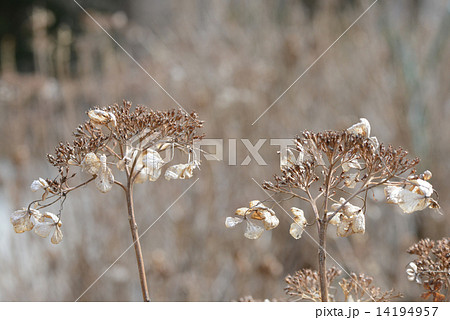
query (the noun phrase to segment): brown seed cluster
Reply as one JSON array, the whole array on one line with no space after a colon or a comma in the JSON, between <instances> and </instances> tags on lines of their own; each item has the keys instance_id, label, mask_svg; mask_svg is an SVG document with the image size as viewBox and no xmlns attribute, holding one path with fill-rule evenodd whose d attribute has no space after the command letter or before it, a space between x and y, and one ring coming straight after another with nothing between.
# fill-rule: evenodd
<instances>
[{"instance_id":1,"label":"brown seed cluster","mask_svg":"<svg viewBox=\"0 0 450 320\"><path fill-rule=\"evenodd\" d=\"M377 287L372 284L373 278L363 274L357 275L354 273L350 273L350 278L346 279L342 279L339 284L344 294L346 303L352 301L359 302L386 302L391 301L397 298L401 298L403 295L396 292L392 289L388 291L384 291L378 287Z\"/></svg>"},{"instance_id":2,"label":"brown seed cluster","mask_svg":"<svg viewBox=\"0 0 450 320\"><path fill-rule=\"evenodd\" d=\"M284 288L286 294L294 300L302 300L318 302L321 301L320 285L318 272L310 269L303 269L298 271L293 275L288 275L285 279L286 284L287 282L287 287ZM328 286L332 283L334 279L340 275L341 271L333 267L328 269L326 274ZM329 301L334 301L334 296L329 295Z\"/></svg>"},{"instance_id":3,"label":"brown seed cluster","mask_svg":"<svg viewBox=\"0 0 450 320\"><path fill-rule=\"evenodd\" d=\"M362 301L371 302L380 302L391 301L402 296L402 295L391 290L387 291L383 291L372 284L374 279L361 273L358 277L355 273L351 273L349 278L344 278L339 282L339 286L344 296L344 301L349 302L353 301L356 302ZM309 269L298 270L294 275L290 275L285 278L287 285L285 289L286 294L295 300L321 301L320 290L319 276L317 272ZM333 283L342 272L334 267L333 267L328 269L326 274L327 278L327 282L329 289L333 288ZM329 293L333 290L328 290L329 294L328 301L338 301L336 296Z\"/></svg>"},{"instance_id":4,"label":"brown seed cluster","mask_svg":"<svg viewBox=\"0 0 450 320\"><path fill-rule=\"evenodd\" d=\"M409 248L407 252L418 257L409 264L407 269L408 279L422 285L425 290L421 297L426 300L431 297L434 302L449 300L450 274L450 238L445 238L435 241L426 238L421 240Z\"/></svg>"}]
</instances>

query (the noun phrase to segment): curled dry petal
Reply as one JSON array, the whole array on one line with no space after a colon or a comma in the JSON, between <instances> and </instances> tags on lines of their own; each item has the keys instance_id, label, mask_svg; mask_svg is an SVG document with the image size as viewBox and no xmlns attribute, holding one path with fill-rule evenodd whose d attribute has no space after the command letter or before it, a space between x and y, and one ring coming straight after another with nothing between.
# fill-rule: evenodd
<instances>
[{"instance_id":1,"label":"curled dry petal","mask_svg":"<svg viewBox=\"0 0 450 320\"><path fill-rule=\"evenodd\" d=\"M408 280L410 281L414 281L418 278L417 275L417 266L414 262L410 262L407 267L406 272L408 276Z\"/></svg>"},{"instance_id":2,"label":"curled dry petal","mask_svg":"<svg viewBox=\"0 0 450 320\"><path fill-rule=\"evenodd\" d=\"M330 221L329 219L329 223L336 226L341 222L341 215L344 213L338 212L333 216L333 217ZM331 216L333 213L333 212L331 212L327 214L329 215L327 216Z\"/></svg>"},{"instance_id":3,"label":"curled dry petal","mask_svg":"<svg viewBox=\"0 0 450 320\"><path fill-rule=\"evenodd\" d=\"M294 223L291 224L289 233L290 232L291 236L295 238L295 239L299 239L301 236L307 224L307 221L304 215L304 211L300 209L292 206L291 211L294 216Z\"/></svg>"},{"instance_id":4,"label":"curled dry petal","mask_svg":"<svg viewBox=\"0 0 450 320\"><path fill-rule=\"evenodd\" d=\"M432 174L431 171L427 170L423 173L423 180L430 180L432 178Z\"/></svg>"},{"instance_id":5,"label":"curled dry petal","mask_svg":"<svg viewBox=\"0 0 450 320\"><path fill-rule=\"evenodd\" d=\"M370 135L371 127L369 121L365 118L360 118L360 122L357 123L353 125L347 129L347 132L355 134L358 134L368 138Z\"/></svg>"},{"instance_id":6,"label":"curled dry petal","mask_svg":"<svg viewBox=\"0 0 450 320\"><path fill-rule=\"evenodd\" d=\"M270 230L276 228L279 224L279 220L276 216L271 214L270 212L266 211L264 221L264 226L266 230Z\"/></svg>"},{"instance_id":7,"label":"curled dry petal","mask_svg":"<svg viewBox=\"0 0 450 320\"><path fill-rule=\"evenodd\" d=\"M34 192L38 191L40 189L44 189L44 190L48 188L49 186L46 180L42 178L37 179L39 180L34 180L30 186L31 190Z\"/></svg>"},{"instance_id":8,"label":"curled dry petal","mask_svg":"<svg viewBox=\"0 0 450 320\"><path fill-rule=\"evenodd\" d=\"M199 166L197 161L193 161L191 162L186 164L182 164L174 165L168 168L165 173L165 177L167 180L178 179L182 179L191 178L193 175L193 170Z\"/></svg>"},{"instance_id":9,"label":"curled dry petal","mask_svg":"<svg viewBox=\"0 0 450 320\"><path fill-rule=\"evenodd\" d=\"M240 207L242 208L238 208L235 212L235 215L241 216L243 217L249 213L250 213L250 209L246 207Z\"/></svg>"},{"instance_id":10,"label":"curled dry petal","mask_svg":"<svg viewBox=\"0 0 450 320\"><path fill-rule=\"evenodd\" d=\"M102 125L106 125L110 123L115 127L117 125L115 116L112 112L108 112L103 110L95 109L88 111L88 116L93 124L97 126L98 127Z\"/></svg>"},{"instance_id":11,"label":"curled dry petal","mask_svg":"<svg viewBox=\"0 0 450 320\"><path fill-rule=\"evenodd\" d=\"M411 181L410 179L411 185L405 187L391 186L387 186L384 190L386 198L388 203L398 204L401 209L406 213L411 213L415 211L419 211L424 209L429 206L433 208L438 208L439 206L434 199L430 198L433 192L433 188L431 184L424 180L420 179L416 179Z\"/></svg>"}]
</instances>

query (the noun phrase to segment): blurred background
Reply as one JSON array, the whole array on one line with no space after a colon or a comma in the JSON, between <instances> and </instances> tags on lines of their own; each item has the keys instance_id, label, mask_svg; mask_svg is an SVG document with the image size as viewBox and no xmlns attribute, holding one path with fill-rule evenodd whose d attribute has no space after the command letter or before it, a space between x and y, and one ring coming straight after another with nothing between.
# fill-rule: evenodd
<instances>
[{"instance_id":1,"label":"blurred background","mask_svg":"<svg viewBox=\"0 0 450 320\"><path fill-rule=\"evenodd\" d=\"M369 203L366 234L336 239L333 228L329 232L328 251L347 271L372 275L377 286L402 292L406 301L420 300L421 287L406 280L405 267L413 258L404 251L423 237L438 239L449 235L449 209L450 99L450 2L446 0L415 0L379 1L252 127L254 121L372 3L368 0L184 1L133 1L79 0L80 4L187 110L196 110L205 121L204 131L208 138L238 139L238 165L248 154L239 139L244 138L255 144L259 138L290 138L304 130L345 129L365 116L371 122L373 135L383 142L405 147L411 155L420 157L419 172L429 168L433 173L432 184L438 192L443 215L429 209L409 215L401 214L400 209L371 199ZM58 173L45 160L58 142L71 140L71 131L87 118L85 112L91 107L119 103L124 99L156 109L178 107L73 1L41 0L2 1L0 10L0 301L75 301L131 243L124 197L119 189L102 195L91 185L72 193L63 206L64 240L56 246L32 233L16 235L9 221L10 213L35 199L28 186L37 177L52 178ZM198 182L141 238L152 300L158 301L231 301L250 294L257 299L286 299L284 277L301 268L316 268L316 246L307 235L296 241L288 234L290 219L279 209L280 226L254 242L243 237L244 227L231 230L225 228L224 219L252 199L263 199L267 196L251 178L261 182L279 171L278 147L266 143L260 151L268 166L258 166L254 160L247 166L229 166L227 147L222 161L203 161ZM132 248L82 297L80 301L141 301L141 294L134 253ZM136 187L136 211L140 232L148 228L193 181L162 181ZM286 209L293 205L307 209L303 203L285 203Z\"/></svg>"}]
</instances>

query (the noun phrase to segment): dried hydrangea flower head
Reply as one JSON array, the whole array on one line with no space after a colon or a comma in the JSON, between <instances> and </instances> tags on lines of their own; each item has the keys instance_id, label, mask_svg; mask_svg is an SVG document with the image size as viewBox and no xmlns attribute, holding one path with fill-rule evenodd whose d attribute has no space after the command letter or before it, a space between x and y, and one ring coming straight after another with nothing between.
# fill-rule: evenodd
<instances>
[{"instance_id":1,"label":"dried hydrangea flower head","mask_svg":"<svg viewBox=\"0 0 450 320\"><path fill-rule=\"evenodd\" d=\"M429 181L432 175L429 170L417 176L414 169L420 159L408 159L406 150L380 144L375 136L371 136L371 125L367 119L361 118L359 122L345 130L317 132L305 131L295 138L295 148L288 149L285 154L281 154L280 165L281 173L274 176L274 180L265 182L261 185L267 192L270 201L274 201L274 195L284 194L282 202L294 199L306 203L310 208L309 213L304 206L292 208L291 224L289 232L295 239L299 239L308 226L316 226L319 238L319 272L322 285L322 296L325 302L328 297L325 274L326 257L325 252L327 229L330 224L336 226L337 237L346 237L356 234L364 234L367 210L367 193L373 188L384 185L387 202L396 204L405 212L410 212L440 207L432 197L433 188Z\"/></svg>"},{"instance_id":2,"label":"dried hydrangea flower head","mask_svg":"<svg viewBox=\"0 0 450 320\"><path fill-rule=\"evenodd\" d=\"M195 112L189 114L182 110L156 111L140 106L133 108L130 102L124 101L122 105L117 104L101 108L97 107L87 111L88 120L78 127L74 133L75 139L70 143L60 143L55 149L55 154L47 156L49 162L58 169L58 175L54 180L40 178L32 182L31 187L33 192L42 191L43 195L40 199L32 202L26 209L18 210L10 216L15 232L20 233L34 229L35 233L43 237L51 235L51 242L56 244L62 241L61 220L62 203L69 193L93 182L100 193L107 193L116 185L125 192L131 232L136 250L144 299L149 300L146 284L142 257L133 209L132 192L134 183L154 182L160 177L165 165L173 160L177 149L183 156L187 156L186 163L174 164L167 169L164 175L168 179L190 179L200 164L198 160L193 158L195 154L193 149L194 141L203 138L197 131L204 125ZM46 212L41 214L40 210L56 203L61 204L57 214ZM171 154L170 159L164 160L160 153L164 151Z\"/></svg>"},{"instance_id":3,"label":"dried hydrangea flower head","mask_svg":"<svg viewBox=\"0 0 450 320\"><path fill-rule=\"evenodd\" d=\"M447 237L436 241L433 241L427 238L422 240L410 247L406 252L410 254L418 257L409 263L406 269L407 276L409 281L414 281L422 286L425 290L421 297L425 300L432 298L433 302L445 301L449 301L450 297L449 291L450 287L450 238Z\"/></svg>"},{"instance_id":4,"label":"dried hydrangea flower head","mask_svg":"<svg viewBox=\"0 0 450 320\"><path fill-rule=\"evenodd\" d=\"M384 302L392 300L403 296L400 294L393 291L395 290L383 291L372 284L373 280L371 277L361 274L358 277L355 273L351 273L349 278L341 279L334 289L339 288L343 292L345 302ZM286 294L294 301L312 301L317 302L321 301L320 279L319 275L316 271L309 269L303 269L298 271L293 275L289 275L284 279L287 284L284 290ZM341 274L341 271L333 267L326 271L327 282L331 288L337 277ZM336 297L329 293L328 298L329 301L336 301Z\"/></svg>"}]
</instances>

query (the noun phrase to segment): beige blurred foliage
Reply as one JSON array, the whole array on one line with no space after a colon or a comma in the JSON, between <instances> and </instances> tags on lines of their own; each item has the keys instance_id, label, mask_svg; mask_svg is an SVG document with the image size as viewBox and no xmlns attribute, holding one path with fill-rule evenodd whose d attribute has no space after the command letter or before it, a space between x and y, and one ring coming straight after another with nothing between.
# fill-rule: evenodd
<instances>
[{"instance_id":1,"label":"beige blurred foliage","mask_svg":"<svg viewBox=\"0 0 450 320\"><path fill-rule=\"evenodd\" d=\"M90 12L140 64L187 110L196 110L205 122L204 131L208 138L238 139L238 164L248 155L239 139L244 138L256 143L259 138L290 138L304 130L345 129L362 117L369 119L373 133L380 141L402 146L422 159L417 171L429 169L433 172L433 185L439 192L443 215L427 210L406 216L397 207L382 204L382 189L370 196L365 235L328 241L328 251L347 271L371 275L380 287L404 292L405 300L420 300L420 288L408 282L405 269L410 259L405 251L422 237L438 239L448 235L450 224L447 212L449 199L450 73L450 5L448 1L380 1L255 124L251 124L373 1L318 1L313 16L299 1L197 1L133 2L128 19L123 13L107 14ZM77 18L82 21L83 33L74 35L69 28L61 28L55 37L46 33L41 24L35 23L33 47L37 71L33 74L20 74L15 71L11 40L2 41L0 89L0 301L72 301L78 298L131 243L124 198L117 188L106 195L99 194L92 185L74 192L64 205L64 240L57 246L27 234L15 235L9 220L10 213L33 199L29 184L40 176L54 176L44 156L61 140L68 140L73 129L87 117L85 113L91 106L111 104L125 99L157 109L171 109L177 105L101 30L80 10ZM223 220L249 199L266 197L253 178L261 182L280 170L277 147L267 144L260 150L268 166L257 166L254 160L247 166L229 166L227 146L222 163L203 159L198 182L141 238L152 300L158 301L232 301L251 294L255 299L283 299L284 276L301 268L317 268L315 246L307 234L297 241L289 235L290 218L275 208L281 224L275 231L267 232L257 241L246 240L242 233L226 231ZM141 299L134 252L132 248L82 297L82 301L137 301ZM135 187L136 212L141 235L191 183L191 181L159 181Z\"/></svg>"}]
</instances>

